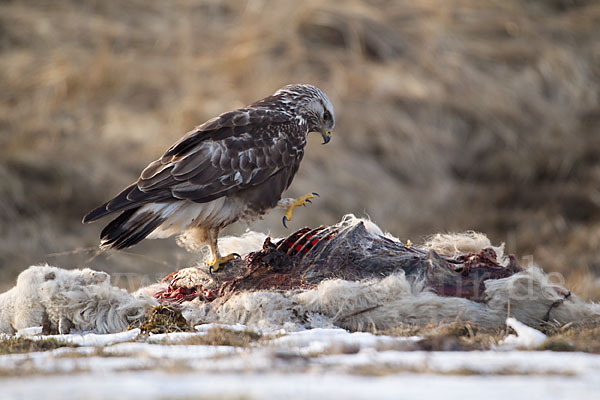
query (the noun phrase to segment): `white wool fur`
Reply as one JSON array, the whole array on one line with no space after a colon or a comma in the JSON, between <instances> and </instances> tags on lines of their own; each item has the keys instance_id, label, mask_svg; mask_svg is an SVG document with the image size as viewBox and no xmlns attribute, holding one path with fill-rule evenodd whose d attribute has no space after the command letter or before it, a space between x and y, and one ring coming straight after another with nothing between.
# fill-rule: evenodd
<instances>
[{"instance_id":1,"label":"white wool fur","mask_svg":"<svg viewBox=\"0 0 600 400\"><path fill-rule=\"evenodd\" d=\"M488 297L487 304L489 309L507 309L510 301L510 316L514 317L525 324L533 326L535 322L543 318L553 303L563 300L569 291L552 283L544 272L536 267L530 267L525 271L514 275L506 279L486 281L486 293ZM561 324L572 322L583 321L587 319L598 320L600 316L600 304L586 303L572 293L563 303L551 309L550 319Z\"/></svg>"},{"instance_id":2,"label":"white wool fur","mask_svg":"<svg viewBox=\"0 0 600 400\"><path fill-rule=\"evenodd\" d=\"M428 237L423 246L425 248L435 250L438 254L451 257L458 254L477 253L486 248L491 248L496 252L497 260L504 266L508 261L504 254L504 242L498 246L493 246L487 236L483 233L471 231L459 233L447 233L443 234L439 233Z\"/></svg>"},{"instance_id":3,"label":"white wool fur","mask_svg":"<svg viewBox=\"0 0 600 400\"><path fill-rule=\"evenodd\" d=\"M423 282L410 282L401 272L379 280L349 281L334 279L323 281L315 288L302 290L242 292L206 303L195 300L183 304L183 314L190 323L197 324L213 322L246 324L251 327L268 330L283 328L289 330L317 327L337 326L353 330L382 330L405 324L424 325L433 322L468 321L483 328L496 328L504 325L507 317L511 316L530 326L538 327L551 309L549 319L560 324L600 319L600 305L585 302L573 295L565 299L566 290L553 284L539 268L533 267L509 277L485 282L485 302L476 302L461 298L439 296L424 287ZM71 328L82 331L117 332L125 329L130 321L139 319L158 302L150 296L168 285L162 283L143 288L133 295L111 286L107 274L90 270L67 270L46 266L33 266L20 274L15 287L0 296L0 332L13 333L18 329L41 325L53 330L67 331ZM444 234L433 236L425 246L445 255L453 255L457 252L476 253L487 247L493 247L485 235L473 232L461 234ZM219 240L224 252L236 252L242 255L261 248L266 235L254 232L249 232L238 238L226 237ZM179 270L179 282L193 286L207 276L195 268ZM374 223L346 215L342 224L364 223L369 232L379 234L383 233ZM499 259L505 260L502 247L495 247Z\"/></svg>"},{"instance_id":4,"label":"white wool fur","mask_svg":"<svg viewBox=\"0 0 600 400\"><path fill-rule=\"evenodd\" d=\"M265 239L270 235L260 232L248 231L240 236L225 236L218 239L218 244L221 254L227 254L236 253L243 257L252 252L258 251L262 249ZM347 225L354 225L360 222L364 223L366 230L371 233L387 237L396 241L400 241L389 233L384 233L375 223L368 219L364 219L358 218L351 214L347 214L342 219L342 224ZM271 242L277 242L282 238L271 238ZM210 256L207 251L206 257Z\"/></svg>"},{"instance_id":5,"label":"white wool fur","mask_svg":"<svg viewBox=\"0 0 600 400\"><path fill-rule=\"evenodd\" d=\"M93 331L99 333L119 332L125 330L131 321L141 319L147 310L158 304L154 298L142 294L134 296L119 288L111 286L108 274L87 269L66 270L45 265L30 267L19 275L16 286L0 296L0 332L11 333L23 328L38 326L44 326L45 330L67 333L72 329L79 331Z\"/></svg>"},{"instance_id":6,"label":"white wool fur","mask_svg":"<svg viewBox=\"0 0 600 400\"><path fill-rule=\"evenodd\" d=\"M268 236L266 234L252 231L248 231L239 237L233 236L226 236L218 239L218 244L221 254L227 254L236 253L243 257L249 253L262 249L265 240ZM280 239L272 239L274 242Z\"/></svg>"},{"instance_id":7,"label":"white wool fur","mask_svg":"<svg viewBox=\"0 0 600 400\"><path fill-rule=\"evenodd\" d=\"M382 236L397 242L401 242L400 239L393 235L389 232L385 232L374 222L369 218L359 218L352 214L347 214L342 217L341 224L348 226L357 224L362 223L367 231L373 234Z\"/></svg>"},{"instance_id":8,"label":"white wool fur","mask_svg":"<svg viewBox=\"0 0 600 400\"><path fill-rule=\"evenodd\" d=\"M333 325L352 330L383 330L406 324L424 325L433 322L469 321L483 328L495 328L503 325L508 315L508 305L510 301L510 315L529 326L539 326L553 303L563 297L538 268L532 268L504 279L488 280L486 286L487 302L476 302L461 298L439 296L414 284L410 284L402 274L391 275L381 280L355 282L336 279L322 282L316 289L306 290L241 292L233 296L223 303L217 302L207 304L194 301L185 303L184 316L194 324L213 322L246 324L256 328L269 330L284 327L291 330ZM573 295L560 306L552 308L550 319L561 324L600 318L600 305L584 302Z\"/></svg>"},{"instance_id":9,"label":"white wool fur","mask_svg":"<svg viewBox=\"0 0 600 400\"><path fill-rule=\"evenodd\" d=\"M217 322L230 323L241 323L262 329L319 327L327 325L334 325L353 330L378 330L391 328L403 324L414 324L423 325L427 323L458 320L469 321L484 328L495 328L503 325L508 315L510 302L510 314L529 326L539 326L554 302L562 299L567 291L549 282L547 276L538 268L533 267L505 279L489 280L485 283L486 302L476 302L463 298L439 296L423 287L422 282L409 282L402 273L371 281L347 281L334 279L322 282L315 289L305 290L241 292L223 302L217 301L206 304L197 301L185 303L184 315L193 323ZM440 234L430 237L425 246L449 257L459 253L477 253L488 246L494 249L501 263L509 262L504 253L504 246L493 246L483 233L472 232ZM561 323L600 318L600 305L585 302L573 295L550 311L550 320ZM233 243L232 249L258 249L263 235L249 232ZM348 215L341 220L346 226L362 222L370 233L382 234L381 229L371 221ZM195 269L181 270L180 276L190 275L190 281L194 281ZM392 241L396 239L386 234Z\"/></svg>"},{"instance_id":10,"label":"white wool fur","mask_svg":"<svg viewBox=\"0 0 600 400\"><path fill-rule=\"evenodd\" d=\"M219 238L218 242L219 248L222 254L236 253L244 256L250 253L262 249L264 242L269 235L261 232L248 231L240 236L227 236ZM397 241L399 240L388 233L384 233L375 223L368 219L364 219L358 218L351 214L347 214L342 219L341 224L348 225L354 225L360 222L364 223L366 230L371 233L387 237ZM282 239L280 238L271 238L271 242L276 242Z\"/></svg>"}]
</instances>

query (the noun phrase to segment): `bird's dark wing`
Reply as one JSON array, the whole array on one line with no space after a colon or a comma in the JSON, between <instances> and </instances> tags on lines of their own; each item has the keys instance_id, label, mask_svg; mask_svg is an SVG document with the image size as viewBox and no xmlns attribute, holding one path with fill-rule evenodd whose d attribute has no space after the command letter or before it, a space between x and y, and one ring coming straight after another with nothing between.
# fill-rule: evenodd
<instances>
[{"instance_id":1,"label":"bird's dark wing","mask_svg":"<svg viewBox=\"0 0 600 400\"><path fill-rule=\"evenodd\" d=\"M110 213L134 208L146 203L166 201L176 199L186 199L198 202L207 202L239 190L258 185L282 170L294 167L295 160L301 158L305 141L305 135L299 134L297 122L284 113L263 109L246 108L226 113L200 126L186 135L167 150L163 156L146 167L137 182L131 185L110 201L94 210L84 217L84 222L92 221Z\"/></svg>"}]
</instances>

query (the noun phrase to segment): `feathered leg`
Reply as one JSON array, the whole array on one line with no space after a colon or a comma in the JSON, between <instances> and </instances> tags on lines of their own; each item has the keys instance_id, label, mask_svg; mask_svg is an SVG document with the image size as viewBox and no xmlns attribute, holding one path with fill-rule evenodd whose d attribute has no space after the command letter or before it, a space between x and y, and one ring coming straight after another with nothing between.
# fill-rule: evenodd
<instances>
[{"instance_id":1,"label":"feathered leg","mask_svg":"<svg viewBox=\"0 0 600 400\"><path fill-rule=\"evenodd\" d=\"M285 228L287 228L286 222L292 220L292 214L295 207L308 205L308 203L312 203L311 198L312 200L315 196L319 196L318 193L313 192L311 193L294 199L290 198L286 198L279 200L277 206L281 208L285 208L286 211L283 217L282 222Z\"/></svg>"},{"instance_id":2,"label":"feathered leg","mask_svg":"<svg viewBox=\"0 0 600 400\"><path fill-rule=\"evenodd\" d=\"M236 253L232 253L222 257L219 251L218 246L218 236L219 230L210 230L208 236L208 243L211 254L211 261L207 262L207 266L209 266L209 273L216 272L221 269L223 265L232 260L241 257Z\"/></svg>"},{"instance_id":3,"label":"feathered leg","mask_svg":"<svg viewBox=\"0 0 600 400\"><path fill-rule=\"evenodd\" d=\"M177 241L180 246L185 247L188 251L195 252L200 250L204 245L208 245L210 252L210 259L205 263L209 268L210 273L218 271L222 265L235 258L240 257L237 253L233 253L226 256L222 257L219 251L217 241L218 239L219 229L214 228L192 227L178 237Z\"/></svg>"}]
</instances>

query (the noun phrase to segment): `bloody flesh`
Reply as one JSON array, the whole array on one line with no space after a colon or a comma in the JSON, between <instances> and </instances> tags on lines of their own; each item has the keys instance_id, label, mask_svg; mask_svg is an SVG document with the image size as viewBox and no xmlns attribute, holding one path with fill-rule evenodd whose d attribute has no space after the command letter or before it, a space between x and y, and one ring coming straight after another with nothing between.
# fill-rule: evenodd
<instances>
[{"instance_id":1,"label":"bloody flesh","mask_svg":"<svg viewBox=\"0 0 600 400\"><path fill-rule=\"evenodd\" d=\"M513 256L509 256L508 265L504 266L499 263L493 249L487 248L476 254L463 254L453 257L442 257L434 251L407 245L368 231L363 222L352 224L340 224L332 226L322 226L314 229L302 228L274 244L270 238L266 239L261 250L249 254L243 258L232 260L215 278L205 274L195 282L181 279L177 272L165 277L170 283L167 289L160 291L154 295L161 302L181 302L196 299L207 302L234 294L239 291L309 289L314 287L324 280L335 278L349 280L380 279L395 273L404 273L409 281L419 280L438 295L461 297L476 301L484 301L485 280L506 278L522 270Z\"/></svg>"}]
</instances>

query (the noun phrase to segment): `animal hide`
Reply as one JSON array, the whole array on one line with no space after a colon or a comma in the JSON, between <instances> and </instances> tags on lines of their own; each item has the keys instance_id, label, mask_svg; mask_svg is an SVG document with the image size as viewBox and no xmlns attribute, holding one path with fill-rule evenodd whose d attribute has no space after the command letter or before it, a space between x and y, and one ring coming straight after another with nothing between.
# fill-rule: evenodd
<instances>
[{"instance_id":1,"label":"animal hide","mask_svg":"<svg viewBox=\"0 0 600 400\"><path fill-rule=\"evenodd\" d=\"M93 331L97 333L110 333L124 331L132 321L143 319L146 311L158 304L153 298L142 294L132 295L126 291L110 285L109 275L103 272L94 271L88 268L69 270L44 265L30 267L19 275L16 286L0 295L0 332L12 334L23 328L43 326L43 333L68 333L72 330L83 331Z\"/></svg>"},{"instance_id":2,"label":"animal hide","mask_svg":"<svg viewBox=\"0 0 600 400\"><path fill-rule=\"evenodd\" d=\"M540 268L534 267L523 269L512 256L505 256L502 246L493 247L485 235L473 232L432 236L422 247L409 246L384 233L372 222L347 216L337 225L312 229L304 228L280 240L265 239L262 247L231 263L224 272L216 277L208 275L203 268L188 268L168 276L165 283L146 288L145 293L154 295L159 301L180 303L185 316L193 323L220 322L245 324L270 329L286 326L293 329L334 325L353 330L382 330L405 324L424 325L433 322L463 320L484 328L502 327L509 314L530 326L538 326L547 322L564 323L600 317L600 306L584 302L564 288L552 283ZM247 243L256 246L256 237L246 233Z\"/></svg>"}]
</instances>

